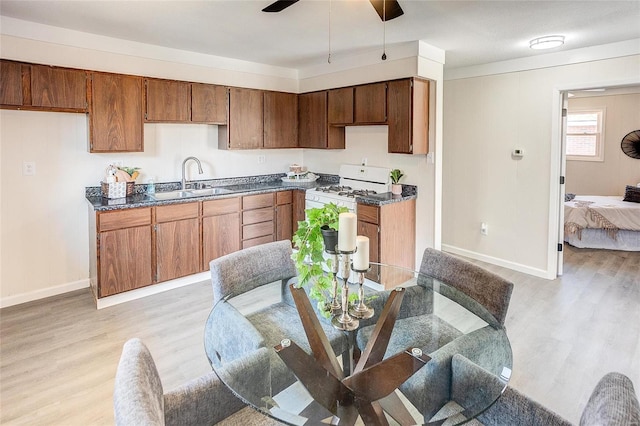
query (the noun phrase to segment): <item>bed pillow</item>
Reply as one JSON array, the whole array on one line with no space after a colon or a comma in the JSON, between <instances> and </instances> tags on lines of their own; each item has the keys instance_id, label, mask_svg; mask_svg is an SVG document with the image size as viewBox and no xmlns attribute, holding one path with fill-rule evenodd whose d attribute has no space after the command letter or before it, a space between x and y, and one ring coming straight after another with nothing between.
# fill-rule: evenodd
<instances>
[{"instance_id":1,"label":"bed pillow","mask_svg":"<svg viewBox=\"0 0 640 426\"><path fill-rule=\"evenodd\" d=\"M626 186L625 195L622 201L627 201L631 202L640 203L640 187L636 187L628 185Z\"/></svg>"}]
</instances>

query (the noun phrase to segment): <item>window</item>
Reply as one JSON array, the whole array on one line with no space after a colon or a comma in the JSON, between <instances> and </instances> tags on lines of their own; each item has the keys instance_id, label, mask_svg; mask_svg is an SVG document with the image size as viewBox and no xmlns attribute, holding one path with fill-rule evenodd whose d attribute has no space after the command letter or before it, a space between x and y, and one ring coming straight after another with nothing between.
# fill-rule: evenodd
<instances>
[{"instance_id":1,"label":"window","mask_svg":"<svg viewBox=\"0 0 640 426\"><path fill-rule=\"evenodd\" d=\"M566 152L567 160L600 161L604 161L604 152L602 140L604 109L599 109L595 110L569 110L567 117Z\"/></svg>"}]
</instances>

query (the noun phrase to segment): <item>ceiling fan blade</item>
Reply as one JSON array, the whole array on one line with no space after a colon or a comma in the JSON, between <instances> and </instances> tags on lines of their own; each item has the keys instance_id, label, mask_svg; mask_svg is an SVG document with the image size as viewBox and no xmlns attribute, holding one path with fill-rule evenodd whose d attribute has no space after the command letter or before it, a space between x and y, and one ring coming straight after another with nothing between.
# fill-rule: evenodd
<instances>
[{"instance_id":1,"label":"ceiling fan blade","mask_svg":"<svg viewBox=\"0 0 640 426\"><path fill-rule=\"evenodd\" d=\"M397 0L369 0L372 5L375 9L378 14L383 21L388 21L396 18L404 14L402 9ZM386 1L386 7L384 4Z\"/></svg>"},{"instance_id":2,"label":"ceiling fan blade","mask_svg":"<svg viewBox=\"0 0 640 426\"><path fill-rule=\"evenodd\" d=\"M264 12L279 12L299 1L300 0L278 0L261 10Z\"/></svg>"}]
</instances>

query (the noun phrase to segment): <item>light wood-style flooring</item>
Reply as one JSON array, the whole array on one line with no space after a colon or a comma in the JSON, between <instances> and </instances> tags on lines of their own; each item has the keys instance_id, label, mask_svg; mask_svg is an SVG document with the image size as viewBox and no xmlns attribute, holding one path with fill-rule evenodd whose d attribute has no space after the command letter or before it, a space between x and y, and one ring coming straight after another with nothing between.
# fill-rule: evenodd
<instances>
[{"instance_id":1,"label":"light wood-style flooring","mask_svg":"<svg viewBox=\"0 0 640 426\"><path fill-rule=\"evenodd\" d=\"M207 281L101 310L96 310L89 289L0 310L0 423L8 425L113 425L112 395L116 368L123 343L131 337L140 337L149 347L156 361L166 390L211 370L203 349L203 328L212 303L211 287ZM640 253L578 249L566 245L564 277L551 281L538 278L491 265L477 263L513 281L515 286L506 323L514 354L514 368L511 385L576 424L594 386L601 376L610 371L619 371L631 377L638 393L640 389Z\"/></svg>"}]
</instances>

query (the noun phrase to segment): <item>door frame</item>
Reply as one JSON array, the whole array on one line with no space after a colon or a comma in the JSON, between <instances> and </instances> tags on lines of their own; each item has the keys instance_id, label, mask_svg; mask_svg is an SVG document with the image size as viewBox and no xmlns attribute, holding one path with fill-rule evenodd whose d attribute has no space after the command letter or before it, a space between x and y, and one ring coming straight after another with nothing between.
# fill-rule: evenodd
<instances>
[{"instance_id":1,"label":"door frame","mask_svg":"<svg viewBox=\"0 0 640 426\"><path fill-rule=\"evenodd\" d=\"M611 88L635 85L640 85L640 76L629 79L621 80L576 83L559 86L553 89L552 104L552 115L550 161L550 185L549 216L547 270L549 279L553 279L563 274L563 252L558 252L558 244L564 244L564 228L563 224L564 212L564 185L560 185L560 178L566 170L566 156L563 151L564 145L564 133L562 111L564 94L573 91L601 88Z\"/></svg>"}]
</instances>

